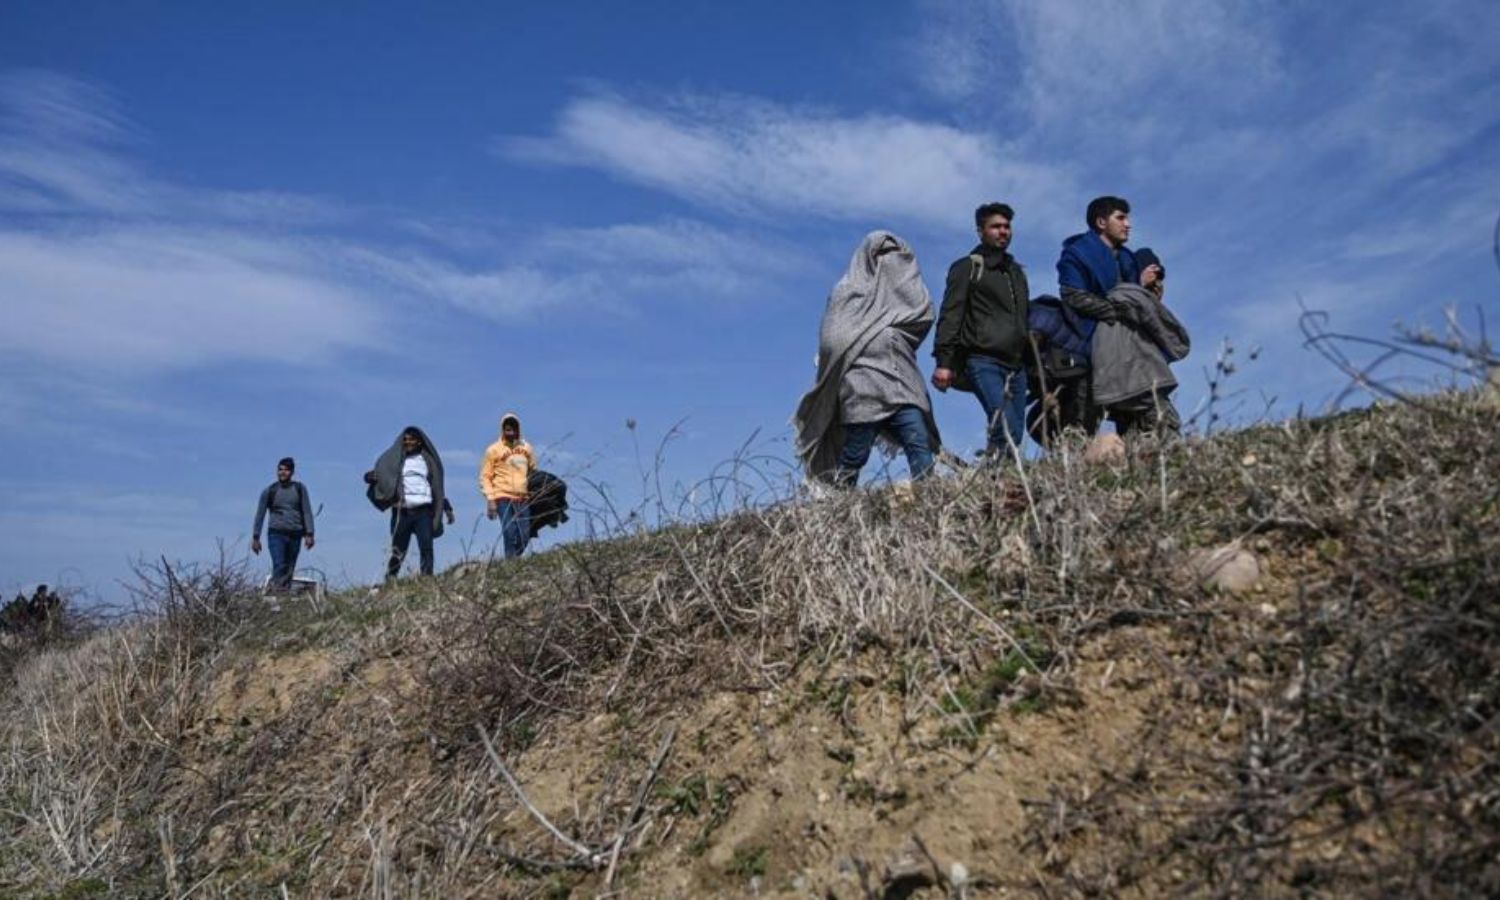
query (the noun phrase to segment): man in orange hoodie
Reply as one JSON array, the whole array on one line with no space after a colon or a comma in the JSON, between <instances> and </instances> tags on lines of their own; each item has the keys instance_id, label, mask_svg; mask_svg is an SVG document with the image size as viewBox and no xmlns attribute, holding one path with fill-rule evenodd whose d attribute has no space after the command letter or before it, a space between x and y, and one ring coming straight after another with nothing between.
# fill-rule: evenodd
<instances>
[{"instance_id":1,"label":"man in orange hoodie","mask_svg":"<svg viewBox=\"0 0 1500 900\"><path fill-rule=\"evenodd\" d=\"M521 556L530 537L529 491L528 486L529 476L536 467L536 458L531 446L522 439L519 418L512 412L501 417L501 437L487 449L480 470L480 487L487 500L487 517L492 520L500 518L505 558Z\"/></svg>"}]
</instances>

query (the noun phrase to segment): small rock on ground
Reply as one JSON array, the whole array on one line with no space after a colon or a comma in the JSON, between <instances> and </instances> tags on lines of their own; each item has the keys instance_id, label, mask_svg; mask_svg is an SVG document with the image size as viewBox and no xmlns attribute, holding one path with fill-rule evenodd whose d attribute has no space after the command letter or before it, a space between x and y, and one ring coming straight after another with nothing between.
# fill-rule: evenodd
<instances>
[{"instance_id":1,"label":"small rock on ground","mask_svg":"<svg viewBox=\"0 0 1500 900\"><path fill-rule=\"evenodd\" d=\"M1258 557L1252 552L1244 549L1236 542L1216 548L1199 550L1192 553L1189 559L1189 565L1193 575L1202 587L1238 595L1249 591L1261 580L1262 572Z\"/></svg>"}]
</instances>

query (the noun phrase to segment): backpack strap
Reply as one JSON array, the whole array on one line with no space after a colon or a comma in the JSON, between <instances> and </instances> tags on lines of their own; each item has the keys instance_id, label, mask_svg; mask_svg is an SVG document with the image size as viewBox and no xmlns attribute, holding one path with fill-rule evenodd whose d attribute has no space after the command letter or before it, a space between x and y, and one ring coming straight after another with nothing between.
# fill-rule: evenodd
<instances>
[{"instance_id":1,"label":"backpack strap","mask_svg":"<svg viewBox=\"0 0 1500 900\"><path fill-rule=\"evenodd\" d=\"M971 265L971 270L969 280L971 287L979 283L983 278L984 259L982 255L977 253L969 254L969 258Z\"/></svg>"},{"instance_id":2,"label":"backpack strap","mask_svg":"<svg viewBox=\"0 0 1500 900\"><path fill-rule=\"evenodd\" d=\"M293 480L288 483L296 492L296 500L299 510L305 501L305 490L299 481ZM267 489L267 501L268 509L272 501L274 501L281 486L280 481L275 481Z\"/></svg>"}]
</instances>

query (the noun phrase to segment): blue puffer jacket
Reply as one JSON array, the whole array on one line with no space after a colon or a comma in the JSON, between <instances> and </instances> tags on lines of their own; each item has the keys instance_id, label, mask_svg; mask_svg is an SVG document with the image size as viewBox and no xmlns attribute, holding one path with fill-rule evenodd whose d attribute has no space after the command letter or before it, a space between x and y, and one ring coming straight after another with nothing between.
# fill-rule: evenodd
<instances>
[{"instance_id":1,"label":"blue puffer jacket","mask_svg":"<svg viewBox=\"0 0 1500 900\"><path fill-rule=\"evenodd\" d=\"M1116 256L1097 232L1091 231L1071 236L1064 241L1057 267L1061 292L1083 291L1104 299L1112 288L1122 281L1133 283L1139 283L1139 268L1133 253L1127 248L1121 247ZM1091 341L1097 320L1079 317L1079 322L1086 344Z\"/></svg>"},{"instance_id":2,"label":"blue puffer jacket","mask_svg":"<svg viewBox=\"0 0 1500 900\"><path fill-rule=\"evenodd\" d=\"M1029 329L1043 336L1047 344L1075 357L1086 365L1091 355L1090 338L1095 322L1081 317L1061 303L1057 297L1044 295L1031 300L1028 316Z\"/></svg>"}]
</instances>

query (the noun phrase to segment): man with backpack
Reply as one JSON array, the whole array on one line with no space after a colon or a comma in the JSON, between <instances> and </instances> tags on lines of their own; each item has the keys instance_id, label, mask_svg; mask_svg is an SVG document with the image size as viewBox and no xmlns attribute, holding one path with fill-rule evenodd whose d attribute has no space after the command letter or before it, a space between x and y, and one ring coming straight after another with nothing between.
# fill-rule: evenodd
<instances>
[{"instance_id":1,"label":"man with backpack","mask_svg":"<svg viewBox=\"0 0 1500 900\"><path fill-rule=\"evenodd\" d=\"M1026 366L1028 341L1029 286L1022 266L1007 252L1013 236L1013 208L1003 203L988 203L976 209L974 219L980 242L969 255L953 262L948 272L934 350L937 364L931 382L941 392L953 387L975 393L987 418L987 457L992 460L1020 449L1024 436L1028 378Z\"/></svg>"},{"instance_id":2,"label":"man with backpack","mask_svg":"<svg viewBox=\"0 0 1500 900\"><path fill-rule=\"evenodd\" d=\"M312 508L307 490L301 482L293 480L295 460L287 456L278 462L275 481L261 492L253 525L251 545L252 552L258 555L262 549L260 533L269 511L270 518L267 536L273 568L269 590L273 593L289 591L301 546L312 549L315 543Z\"/></svg>"}]
</instances>

